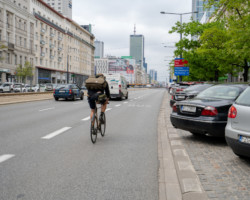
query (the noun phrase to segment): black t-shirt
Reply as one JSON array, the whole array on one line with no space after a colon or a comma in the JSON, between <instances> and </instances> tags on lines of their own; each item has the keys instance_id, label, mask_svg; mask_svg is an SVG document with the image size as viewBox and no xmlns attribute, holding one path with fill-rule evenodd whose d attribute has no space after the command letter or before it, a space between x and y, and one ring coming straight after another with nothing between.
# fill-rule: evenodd
<instances>
[{"instance_id":1,"label":"black t-shirt","mask_svg":"<svg viewBox=\"0 0 250 200\"><path fill-rule=\"evenodd\" d=\"M99 90L88 90L88 94L90 97L94 94L100 92L103 94L104 94L104 91L108 99L109 97L110 99L110 95L109 86L107 82L106 81L106 85L105 89Z\"/></svg>"}]
</instances>

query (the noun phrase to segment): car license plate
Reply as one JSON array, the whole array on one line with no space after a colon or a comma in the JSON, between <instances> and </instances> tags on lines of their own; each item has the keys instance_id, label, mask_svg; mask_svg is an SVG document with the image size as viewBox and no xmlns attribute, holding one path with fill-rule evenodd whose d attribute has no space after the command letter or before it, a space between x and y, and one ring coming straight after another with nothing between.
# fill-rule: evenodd
<instances>
[{"instance_id":1,"label":"car license plate","mask_svg":"<svg viewBox=\"0 0 250 200\"><path fill-rule=\"evenodd\" d=\"M65 91L60 90L59 93L65 93Z\"/></svg>"},{"instance_id":2,"label":"car license plate","mask_svg":"<svg viewBox=\"0 0 250 200\"><path fill-rule=\"evenodd\" d=\"M240 142L250 144L250 137L248 137L240 135L239 138L239 140Z\"/></svg>"},{"instance_id":3,"label":"car license plate","mask_svg":"<svg viewBox=\"0 0 250 200\"><path fill-rule=\"evenodd\" d=\"M179 99L185 99L185 96L176 96L178 100Z\"/></svg>"},{"instance_id":4,"label":"car license plate","mask_svg":"<svg viewBox=\"0 0 250 200\"><path fill-rule=\"evenodd\" d=\"M181 109L182 111L189 112L196 112L196 107L190 106L182 106Z\"/></svg>"}]
</instances>

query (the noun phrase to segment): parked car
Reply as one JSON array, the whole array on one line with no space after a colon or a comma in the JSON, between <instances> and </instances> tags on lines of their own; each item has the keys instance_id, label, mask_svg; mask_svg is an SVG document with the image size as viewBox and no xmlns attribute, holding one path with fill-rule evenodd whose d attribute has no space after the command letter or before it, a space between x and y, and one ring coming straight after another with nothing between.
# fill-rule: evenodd
<instances>
[{"instance_id":1,"label":"parked car","mask_svg":"<svg viewBox=\"0 0 250 200\"><path fill-rule=\"evenodd\" d=\"M53 85L50 83L46 83L45 86L45 91L53 91Z\"/></svg>"},{"instance_id":2,"label":"parked car","mask_svg":"<svg viewBox=\"0 0 250 200\"><path fill-rule=\"evenodd\" d=\"M179 91L174 94L176 95L172 95L171 99L170 100L170 104L171 108L176 101L180 101L188 99L191 99L198 95L200 92L212 86L212 84L199 84L195 85L191 85L190 87L188 87L182 91Z\"/></svg>"},{"instance_id":3,"label":"parked car","mask_svg":"<svg viewBox=\"0 0 250 200\"><path fill-rule=\"evenodd\" d=\"M13 90L14 86L14 83L6 82L1 85L0 86L0 93L5 92L14 92L14 88Z\"/></svg>"},{"instance_id":4,"label":"parked car","mask_svg":"<svg viewBox=\"0 0 250 200\"><path fill-rule=\"evenodd\" d=\"M237 99L234 103L230 108L228 114L228 118L227 125L225 131L225 136L227 143L232 149L235 154L242 157L250 157L250 103L250 87L248 87Z\"/></svg>"},{"instance_id":5,"label":"parked car","mask_svg":"<svg viewBox=\"0 0 250 200\"><path fill-rule=\"evenodd\" d=\"M22 83L16 83L15 85L14 83L13 90L15 92L24 92L25 88L25 85Z\"/></svg>"},{"instance_id":6,"label":"parked car","mask_svg":"<svg viewBox=\"0 0 250 200\"><path fill-rule=\"evenodd\" d=\"M54 98L56 101L60 99L58 98L63 98L67 100L67 99L71 99L75 101L78 98L80 98L82 101L84 97L83 91L78 87L76 86L78 85L72 84L64 84L66 85L61 85L54 89Z\"/></svg>"},{"instance_id":7,"label":"parked car","mask_svg":"<svg viewBox=\"0 0 250 200\"><path fill-rule=\"evenodd\" d=\"M45 85L43 84L35 84L37 85L33 85L32 88L32 92L44 92L45 90Z\"/></svg>"},{"instance_id":8,"label":"parked car","mask_svg":"<svg viewBox=\"0 0 250 200\"><path fill-rule=\"evenodd\" d=\"M216 85L209 88L198 94L195 98L187 100L177 102L173 105L172 109L172 113L170 117L172 125L177 128L189 131L194 135L207 134L220 137L224 137L225 133L225 127L227 123L227 117L228 111L230 107L233 103L236 98L244 91L247 86L243 84L239 85L224 84L222 85Z\"/></svg>"}]
</instances>

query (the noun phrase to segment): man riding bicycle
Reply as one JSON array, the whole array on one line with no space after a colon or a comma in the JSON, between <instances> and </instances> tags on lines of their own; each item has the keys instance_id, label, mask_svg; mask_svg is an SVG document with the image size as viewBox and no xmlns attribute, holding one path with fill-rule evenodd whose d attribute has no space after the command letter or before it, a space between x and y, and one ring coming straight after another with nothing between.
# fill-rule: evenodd
<instances>
[{"instance_id":1,"label":"man riding bicycle","mask_svg":"<svg viewBox=\"0 0 250 200\"><path fill-rule=\"evenodd\" d=\"M110 100L110 95L109 86L106 80L104 75L102 74L98 74L97 73L96 78L103 78L105 81L104 88L94 89L88 89L88 93L87 91L88 97L88 102L91 109L90 119L92 119L92 117L94 114L96 106L96 101L100 101L101 105L101 110L100 121L104 120L103 119L103 115L106 109L108 102L109 98ZM102 97L102 99L99 98ZM105 91L105 95L104 93Z\"/></svg>"}]
</instances>

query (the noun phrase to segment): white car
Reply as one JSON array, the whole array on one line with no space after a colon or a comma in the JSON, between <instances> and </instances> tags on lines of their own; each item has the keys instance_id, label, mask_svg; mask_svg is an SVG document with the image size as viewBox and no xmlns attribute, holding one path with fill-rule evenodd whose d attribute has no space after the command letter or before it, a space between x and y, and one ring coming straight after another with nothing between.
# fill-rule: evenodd
<instances>
[{"instance_id":1,"label":"white car","mask_svg":"<svg viewBox=\"0 0 250 200\"><path fill-rule=\"evenodd\" d=\"M16 83L13 88L13 91L16 92L24 92L25 90L25 85L21 83Z\"/></svg>"},{"instance_id":2,"label":"white car","mask_svg":"<svg viewBox=\"0 0 250 200\"><path fill-rule=\"evenodd\" d=\"M41 84L37 84L32 86L32 91L35 92L44 92L45 90L45 85Z\"/></svg>"},{"instance_id":3,"label":"white car","mask_svg":"<svg viewBox=\"0 0 250 200\"><path fill-rule=\"evenodd\" d=\"M13 87L14 87L14 83L5 82L5 84L4 82L1 86L0 84L0 93L5 92L14 92Z\"/></svg>"}]
</instances>

